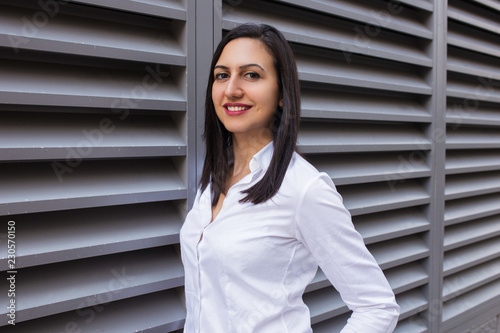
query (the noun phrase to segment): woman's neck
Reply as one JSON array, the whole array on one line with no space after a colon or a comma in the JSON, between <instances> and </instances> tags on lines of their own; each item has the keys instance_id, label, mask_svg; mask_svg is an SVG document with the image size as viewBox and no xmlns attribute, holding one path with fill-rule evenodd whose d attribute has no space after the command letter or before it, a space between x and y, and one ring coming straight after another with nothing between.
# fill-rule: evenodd
<instances>
[{"instance_id":1,"label":"woman's neck","mask_svg":"<svg viewBox=\"0 0 500 333\"><path fill-rule=\"evenodd\" d=\"M265 129L256 134L238 133L233 133L232 137L234 160L232 175L234 177L240 175L250 173L249 164L252 157L269 143L272 141L272 135L271 130Z\"/></svg>"}]
</instances>

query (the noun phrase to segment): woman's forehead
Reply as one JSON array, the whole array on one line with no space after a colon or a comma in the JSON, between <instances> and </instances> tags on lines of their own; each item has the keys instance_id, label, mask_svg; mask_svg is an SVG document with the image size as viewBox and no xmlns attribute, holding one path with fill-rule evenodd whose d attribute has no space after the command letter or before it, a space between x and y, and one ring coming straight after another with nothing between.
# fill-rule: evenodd
<instances>
[{"instance_id":1,"label":"woman's forehead","mask_svg":"<svg viewBox=\"0 0 500 333\"><path fill-rule=\"evenodd\" d=\"M269 67L273 67L274 62L272 57L269 53L264 43L256 39L248 38L245 37L232 40L225 46L218 60L216 65L222 65L228 67L238 67L252 63L260 65L264 68Z\"/></svg>"}]
</instances>

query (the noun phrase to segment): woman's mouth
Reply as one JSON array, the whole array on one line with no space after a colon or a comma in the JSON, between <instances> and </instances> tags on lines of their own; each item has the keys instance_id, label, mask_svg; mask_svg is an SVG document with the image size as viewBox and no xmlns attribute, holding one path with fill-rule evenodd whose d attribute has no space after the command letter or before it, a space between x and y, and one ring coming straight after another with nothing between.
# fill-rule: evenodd
<instances>
[{"instance_id":1,"label":"woman's mouth","mask_svg":"<svg viewBox=\"0 0 500 333\"><path fill-rule=\"evenodd\" d=\"M227 113L225 114L237 116L235 115L240 115L248 111L251 107L250 105L238 104L224 104L224 108L226 112Z\"/></svg>"}]
</instances>

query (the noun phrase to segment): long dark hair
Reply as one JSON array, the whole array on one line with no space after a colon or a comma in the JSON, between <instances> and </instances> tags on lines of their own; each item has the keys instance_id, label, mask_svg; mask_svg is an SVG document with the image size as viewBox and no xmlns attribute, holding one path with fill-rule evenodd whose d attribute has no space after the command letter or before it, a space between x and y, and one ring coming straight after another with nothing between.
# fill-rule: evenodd
<instances>
[{"instance_id":1,"label":"long dark hair","mask_svg":"<svg viewBox=\"0 0 500 333\"><path fill-rule=\"evenodd\" d=\"M300 89L296 65L292 49L282 34L274 27L264 24L257 25L248 23L238 26L227 33L220 42L213 56L209 74L205 104L205 127L204 136L206 144L206 154L200 184L203 192L211 181L212 207L217 204L220 194L225 193L226 180L230 170L227 151L231 146L232 136L217 117L212 98L212 86L214 82L214 68L224 48L230 41L240 38L249 38L258 40L262 42L273 59L278 78L279 93L282 98L282 106L275 111L275 118L272 130L274 151L268 170L260 181L242 193L248 194L240 201L258 204L264 202L271 198L276 194L280 187L291 159L295 151L300 119Z\"/></svg>"}]
</instances>

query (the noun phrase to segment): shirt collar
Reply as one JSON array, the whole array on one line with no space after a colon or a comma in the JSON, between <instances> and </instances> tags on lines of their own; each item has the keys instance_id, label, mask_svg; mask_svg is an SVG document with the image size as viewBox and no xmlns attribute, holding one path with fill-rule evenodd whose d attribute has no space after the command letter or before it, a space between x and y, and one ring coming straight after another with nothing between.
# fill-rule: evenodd
<instances>
[{"instance_id":1,"label":"shirt collar","mask_svg":"<svg viewBox=\"0 0 500 333\"><path fill-rule=\"evenodd\" d=\"M249 164L250 171L253 172L259 169L266 170L269 166L274 152L274 148L272 140L270 143L269 143L253 156Z\"/></svg>"}]
</instances>

